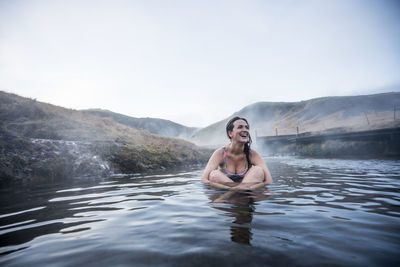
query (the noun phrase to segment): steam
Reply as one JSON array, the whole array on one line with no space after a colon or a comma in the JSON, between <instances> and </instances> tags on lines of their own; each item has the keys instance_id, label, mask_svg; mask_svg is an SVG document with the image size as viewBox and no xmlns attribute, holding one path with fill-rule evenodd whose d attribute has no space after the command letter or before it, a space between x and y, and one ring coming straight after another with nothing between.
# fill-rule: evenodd
<instances>
[{"instance_id":1,"label":"steam","mask_svg":"<svg viewBox=\"0 0 400 267\"><path fill-rule=\"evenodd\" d=\"M384 128L400 127L400 93L386 93L374 95L342 97L331 97L312 99L307 101L295 102L259 102L244 108L226 119L199 130L194 133L189 140L198 145L212 147L218 147L225 144L230 141L226 138L225 130L225 126L227 122L231 117L236 116L244 117L249 121L252 139L253 139L253 147L261 147L257 142L257 136L295 135L300 134L337 133L368 130Z\"/></svg>"}]
</instances>

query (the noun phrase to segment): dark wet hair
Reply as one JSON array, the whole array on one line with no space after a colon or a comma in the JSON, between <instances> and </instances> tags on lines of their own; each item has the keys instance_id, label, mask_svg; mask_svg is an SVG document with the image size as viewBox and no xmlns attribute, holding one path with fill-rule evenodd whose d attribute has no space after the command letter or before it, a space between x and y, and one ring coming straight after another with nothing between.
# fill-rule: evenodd
<instances>
[{"instance_id":1,"label":"dark wet hair","mask_svg":"<svg viewBox=\"0 0 400 267\"><path fill-rule=\"evenodd\" d=\"M246 122L249 127L250 127L249 123L248 122L245 118L237 117L237 116L228 121L228 122L226 126L226 133L229 139L231 139L230 135L229 137L229 132L233 130L234 126L234 122L238 120L242 120ZM244 149L244 153L245 153L249 168L252 166L250 159L251 147L252 140L250 134L249 135L249 141L245 144Z\"/></svg>"}]
</instances>

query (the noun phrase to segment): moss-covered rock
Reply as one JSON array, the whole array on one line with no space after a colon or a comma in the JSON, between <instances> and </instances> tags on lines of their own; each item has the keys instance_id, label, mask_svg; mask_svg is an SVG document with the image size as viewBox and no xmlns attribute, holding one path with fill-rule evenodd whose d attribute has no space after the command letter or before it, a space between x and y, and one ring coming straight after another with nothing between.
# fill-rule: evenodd
<instances>
[{"instance_id":1,"label":"moss-covered rock","mask_svg":"<svg viewBox=\"0 0 400 267\"><path fill-rule=\"evenodd\" d=\"M156 169L173 167L177 166L194 164L199 163L203 163L207 161L211 151L194 147L182 147L177 146L171 147L163 147L143 146L123 145L113 144L103 155L103 157L108 160L115 171L125 173L133 173Z\"/></svg>"}]
</instances>

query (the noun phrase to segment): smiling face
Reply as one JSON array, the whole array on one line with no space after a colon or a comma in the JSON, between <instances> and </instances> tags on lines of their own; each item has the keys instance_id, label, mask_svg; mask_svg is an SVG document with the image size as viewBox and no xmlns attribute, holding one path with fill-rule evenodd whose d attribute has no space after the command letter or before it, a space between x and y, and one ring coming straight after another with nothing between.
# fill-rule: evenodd
<instances>
[{"instance_id":1,"label":"smiling face","mask_svg":"<svg viewBox=\"0 0 400 267\"><path fill-rule=\"evenodd\" d=\"M231 140L234 141L242 143L246 143L249 141L250 135L249 130L249 126L246 122L246 121L239 119L240 120L236 120L233 124L234 125L233 130L228 132L228 134Z\"/></svg>"}]
</instances>

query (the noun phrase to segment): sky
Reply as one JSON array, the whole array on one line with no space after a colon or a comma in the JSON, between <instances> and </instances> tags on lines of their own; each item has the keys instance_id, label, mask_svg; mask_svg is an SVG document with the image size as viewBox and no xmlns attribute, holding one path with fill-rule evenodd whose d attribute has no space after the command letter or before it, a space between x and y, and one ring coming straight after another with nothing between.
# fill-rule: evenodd
<instances>
[{"instance_id":1,"label":"sky","mask_svg":"<svg viewBox=\"0 0 400 267\"><path fill-rule=\"evenodd\" d=\"M0 90L72 109L102 108L134 117L149 117L167 119L187 126L203 127L226 118L248 105L261 101L276 102L292 102L327 96L370 94L391 91L400 91L400 1L378 0L195 0L92 0L26 0L0 0Z\"/></svg>"}]
</instances>

